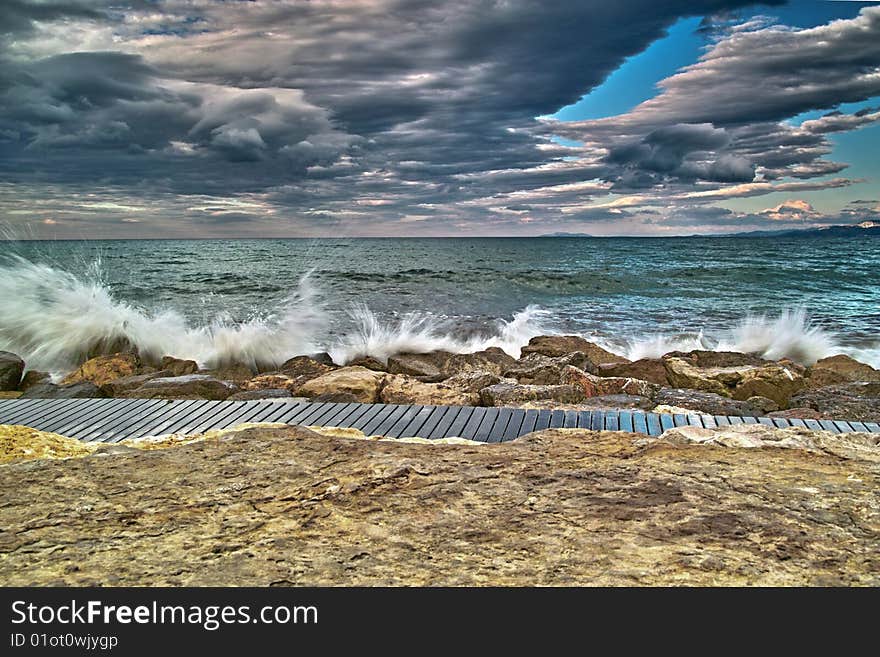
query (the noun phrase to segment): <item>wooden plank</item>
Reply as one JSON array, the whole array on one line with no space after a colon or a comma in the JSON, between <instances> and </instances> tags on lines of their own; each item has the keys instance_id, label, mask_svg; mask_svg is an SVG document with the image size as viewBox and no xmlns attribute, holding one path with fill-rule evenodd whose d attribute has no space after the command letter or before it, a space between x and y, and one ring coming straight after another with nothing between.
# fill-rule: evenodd
<instances>
[{"instance_id":1,"label":"wooden plank","mask_svg":"<svg viewBox=\"0 0 880 657\"><path fill-rule=\"evenodd\" d=\"M275 421L271 418L278 417L287 412L292 408L301 406L305 404L304 402L292 402L276 399L268 399L264 410L252 418L252 422L262 422L266 423Z\"/></svg>"},{"instance_id":2,"label":"wooden plank","mask_svg":"<svg viewBox=\"0 0 880 657\"><path fill-rule=\"evenodd\" d=\"M401 416L405 414L410 407L403 405L393 405L389 407L391 409L385 417L371 433L377 435L384 436L388 436L391 429L401 417Z\"/></svg>"},{"instance_id":3,"label":"wooden plank","mask_svg":"<svg viewBox=\"0 0 880 657\"><path fill-rule=\"evenodd\" d=\"M318 417L325 413L328 409L333 408L332 403L311 403L305 408L301 410L282 417L279 421L290 425L309 426L314 424L313 419Z\"/></svg>"},{"instance_id":4,"label":"wooden plank","mask_svg":"<svg viewBox=\"0 0 880 657\"><path fill-rule=\"evenodd\" d=\"M547 410L539 410L537 420L533 431L541 431L549 428L552 416L551 411Z\"/></svg>"},{"instance_id":5,"label":"wooden plank","mask_svg":"<svg viewBox=\"0 0 880 657\"><path fill-rule=\"evenodd\" d=\"M474 440L481 442L488 442L488 438L496 421L497 421L501 411L501 409L497 407L487 408L486 412L474 436Z\"/></svg>"},{"instance_id":6,"label":"wooden plank","mask_svg":"<svg viewBox=\"0 0 880 657\"><path fill-rule=\"evenodd\" d=\"M661 427L663 432L675 428L675 424L673 416L669 414L663 413L664 414L659 414Z\"/></svg>"},{"instance_id":7,"label":"wooden plank","mask_svg":"<svg viewBox=\"0 0 880 657\"><path fill-rule=\"evenodd\" d=\"M125 420L130 414L135 413L141 405L141 400L131 399L125 399L123 404L115 405L109 409L91 416L75 425L66 427L64 435L86 441L86 436L95 434L100 435L103 428L108 427Z\"/></svg>"},{"instance_id":8,"label":"wooden plank","mask_svg":"<svg viewBox=\"0 0 880 657\"><path fill-rule=\"evenodd\" d=\"M418 415L424 407L420 405L404 405L404 411L390 427L382 432L382 435L390 437L399 437L406 428Z\"/></svg>"},{"instance_id":9,"label":"wooden plank","mask_svg":"<svg viewBox=\"0 0 880 657\"><path fill-rule=\"evenodd\" d=\"M617 411L610 410L605 412L605 426L606 430L613 431L617 431L619 428L619 419Z\"/></svg>"},{"instance_id":10,"label":"wooden plank","mask_svg":"<svg viewBox=\"0 0 880 657\"><path fill-rule=\"evenodd\" d=\"M804 419L804 422L807 427L812 430L822 430L822 426L817 420L813 419Z\"/></svg>"},{"instance_id":11,"label":"wooden plank","mask_svg":"<svg viewBox=\"0 0 880 657\"><path fill-rule=\"evenodd\" d=\"M163 413L168 412L170 406L167 400L154 399L150 400L142 400L136 411L123 420L115 424L111 427L107 427L103 429L99 437L92 438L103 442L116 442L126 437L128 430L149 418L157 418Z\"/></svg>"},{"instance_id":12,"label":"wooden plank","mask_svg":"<svg viewBox=\"0 0 880 657\"><path fill-rule=\"evenodd\" d=\"M300 424L299 420L302 418L315 412L317 407L323 405L311 402L302 402L304 403L294 405L289 408L283 413L274 417L273 421L277 423L283 423L291 425L295 425Z\"/></svg>"},{"instance_id":13,"label":"wooden plank","mask_svg":"<svg viewBox=\"0 0 880 657\"><path fill-rule=\"evenodd\" d=\"M633 416L631 411L620 410L619 415L619 427L621 431L633 432L634 430Z\"/></svg>"},{"instance_id":14,"label":"wooden plank","mask_svg":"<svg viewBox=\"0 0 880 657\"><path fill-rule=\"evenodd\" d=\"M604 430L605 426L605 412L600 410L592 411L590 428L595 431L599 431Z\"/></svg>"},{"instance_id":15,"label":"wooden plank","mask_svg":"<svg viewBox=\"0 0 880 657\"><path fill-rule=\"evenodd\" d=\"M164 418L157 424L144 426L129 437L136 438L146 436L157 436L178 433L187 434L195 430L199 422L214 415L222 402L214 400L190 400L194 403L185 405L181 404L179 411Z\"/></svg>"},{"instance_id":16,"label":"wooden plank","mask_svg":"<svg viewBox=\"0 0 880 657\"><path fill-rule=\"evenodd\" d=\"M856 421L848 421L849 425L851 426L854 431L863 433L868 432L867 428L863 423Z\"/></svg>"},{"instance_id":17,"label":"wooden plank","mask_svg":"<svg viewBox=\"0 0 880 657\"><path fill-rule=\"evenodd\" d=\"M215 429L224 429L232 427L242 423L245 415L252 412L252 407L249 401L234 401L225 403L231 406L229 409L221 409L217 415L204 422L199 426L198 431L203 432Z\"/></svg>"},{"instance_id":18,"label":"wooden plank","mask_svg":"<svg viewBox=\"0 0 880 657\"><path fill-rule=\"evenodd\" d=\"M374 404L369 406L367 412L362 415L356 420L351 423L350 427L363 431L368 424L384 410L387 406L383 404Z\"/></svg>"},{"instance_id":19,"label":"wooden plank","mask_svg":"<svg viewBox=\"0 0 880 657\"><path fill-rule=\"evenodd\" d=\"M785 418L772 418L773 423L776 427L781 428L787 428L791 426L790 422Z\"/></svg>"},{"instance_id":20,"label":"wooden plank","mask_svg":"<svg viewBox=\"0 0 880 657\"><path fill-rule=\"evenodd\" d=\"M743 418L742 417L734 416L728 416L728 419L732 426L733 425L740 425L745 423Z\"/></svg>"},{"instance_id":21,"label":"wooden plank","mask_svg":"<svg viewBox=\"0 0 880 657\"><path fill-rule=\"evenodd\" d=\"M772 418L764 417L760 417L756 419L758 420L758 422L767 426L771 426L771 427L775 426Z\"/></svg>"},{"instance_id":22,"label":"wooden plank","mask_svg":"<svg viewBox=\"0 0 880 657\"><path fill-rule=\"evenodd\" d=\"M870 433L880 433L880 423L868 422L863 422L863 423Z\"/></svg>"},{"instance_id":23,"label":"wooden plank","mask_svg":"<svg viewBox=\"0 0 880 657\"><path fill-rule=\"evenodd\" d=\"M720 415L716 415L714 418L717 426L719 427L730 426L731 423L727 416Z\"/></svg>"},{"instance_id":24,"label":"wooden plank","mask_svg":"<svg viewBox=\"0 0 880 657\"><path fill-rule=\"evenodd\" d=\"M646 413L646 419L648 430L648 434L652 436L659 436L664 432L661 423L661 415L652 412Z\"/></svg>"},{"instance_id":25,"label":"wooden plank","mask_svg":"<svg viewBox=\"0 0 880 657\"><path fill-rule=\"evenodd\" d=\"M742 420L744 424L757 424L758 420L754 417L748 416L744 416L743 415Z\"/></svg>"},{"instance_id":26,"label":"wooden plank","mask_svg":"<svg viewBox=\"0 0 880 657\"><path fill-rule=\"evenodd\" d=\"M688 426L689 423L687 415L681 414L673 414L673 420L676 427Z\"/></svg>"},{"instance_id":27,"label":"wooden plank","mask_svg":"<svg viewBox=\"0 0 880 657\"><path fill-rule=\"evenodd\" d=\"M795 419L790 419L790 422L792 426L797 427L806 428L806 425L803 420L794 418Z\"/></svg>"},{"instance_id":28,"label":"wooden plank","mask_svg":"<svg viewBox=\"0 0 880 657\"><path fill-rule=\"evenodd\" d=\"M462 431L460 437L467 439L473 440L485 416L488 409L484 407L476 407Z\"/></svg>"},{"instance_id":29,"label":"wooden plank","mask_svg":"<svg viewBox=\"0 0 880 657\"><path fill-rule=\"evenodd\" d=\"M688 414L687 419L688 425L693 426L699 427L703 428L702 417L700 414Z\"/></svg>"},{"instance_id":30,"label":"wooden plank","mask_svg":"<svg viewBox=\"0 0 880 657\"><path fill-rule=\"evenodd\" d=\"M362 426L357 427L368 436L376 434L376 429L393 413L400 408L398 405L376 404L376 412L372 414L366 422L358 423Z\"/></svg>"},{"instance_id":31,"label":"wooden plank","mask_svg":"<svg viewBox=\"0 0 880 657\"><path fill-rule=\"evenodd\" d=\"M705 428L717 428L718 425L713 415L703 415L701 418Z\"/></svg>"},{"instance_id":32,"label":"wooden plank","mask_svg":"<svg viewBox=\"0 0 880 657\"><path fill-rule=\"evenodd\" d=\"M14 423L19 425L30 426L39 423L41 428L53 420L61 418L73 412L77 412L79 405L83 400L69 399L71 400L52 400L44 406L40 405L36 405L32 407L24 414L16 418Z\"/></svg>"},{"instance_id":33,"label":"wooden plank","mask_svg":"<svg viewBox=\"0 0 880 657\"><path fill-rule=\"evenodd\" d=\"M41 422L41 430L54 432L65 435L61 432L70 430L81 425L86 422L91 418L96 417L101 418L109 412L112 412L120 400L102 399L100 404L95 404L78 408L75 404L70 412L49 422Z\"/></svg>"},{"instance_id":34,"label":"wooden plank","mask_svg":"<svg viewBox=\"0 0 880 657\"><path fill-rule=\"evenodd\" d=\"M355 403L342 404L341 407L323 421L323 425L329 427L337 427L348 426L346 422L350 417L352 421L358 417L358 411L365 412L365 404L354 402Z\"/></svg>"},{"instance_id":35,"label":"wooden plank","mask_svg":"<svg viewBox=\"0 0 880 657\"><path fill-rule=\"evenodd\" d=\"M840 429L835 425L833 421L829 420L820 420L819 423L823 429L831 432L836 434L840 433Z\"/></svg>"},{"instance_id":36,"label":"wooden plank","mask_svg":"<svg viewBox=\"0 0 880 657\"><path fill-rule=\"evenodd\" d=\"M852 427L845 421L839 420L834 421L835 426L839 429L841 433L852 433L853 431Z\"/></svg>"},{"instance_id":37,"label":"wooden plank","mask_svg":"<svg viewBox=\"0 0 880 657\"><path fill-rule=\"evenodd\" d=\"M550 421L549 428L562 428L564 425L565 415L565 411L561 410L553 410L551 413L551 417Z\"/></svg>"},{"instance_id":38,"label":"wooden plank","mask_svg":"<svg viewBox=\"0 0 880 657\"><path fill-rule=\"evenodd\" d=\"M540 414L537 409L527 409L524 416L522 424L519 431L518 437L534 432Z\"/></svg>"},{"instance_id":39,"label":"wooden plank","mask_svg":"<svg viewBox=\"0 0 880 657\"><path fill-rule=\"evenodd\" d=\"M580 428L591 429L591 411L579 411L578 414L577 427Z\"/></svg>"},{"instance_id":40,"label":"wooden plank","mask_svg":"<svg viewBox=\"0 0 880 657\"><path fill-rule=\"evenodd\" d=\"M501 438L502 441L508 441L517 438L522 435L521 431L526 415L526 409L512 409L512 412L506 428Z\"/></svg>"},{"instance_id":41,"label":"wooden plank","mask_svg":"<svg viewBox=\"0 0 880 657\"><path fill-rule=\"evenodd\" d=\"M636 411L632 413L633 429L636 432L647 435L649 433L648 429L646 416L645 413Z\"/></svg>"},{"instance_id":42,"label":"wooden plank","mask_svg":"<svg viewBox=\"0 0 880 657\"><path fill-rule=\"evenodd\" d=\"M5 408L0 411L0 424L5 424L12 425L19 424L18 419L27 415L33 409L39 407L40 403L46 401L37 399L28 399L24 400L13 400L20 403Z\"/></svg>"},{"instance_id":43,"label":"wooden plank","mask_svg":"<svg viewBox=\"0 0 880 657\"><path fill-rule=\"evenodd\" d=\"M392 437L417 436L419 435L418 431L434 410L434 406L428 405L413 406L417 411L405 424L403 419L398 422L398 426L404 423L400 429L395 428L389 433Z\"/></svg>"},{"instance_id":44,"label":"wooden plank","mask_svg":"<svg viewBox=\"0 0 880 657\"><path fill-rule=\"evenodd\" d=\"M329 407L321 413L312 417L309 423L314 426L325 426L330 419L334 417L344 409L347 405L347 403L330 403Z\"/></svg>"},{"instance_id":45,"label":"wooden plank","mask_svg":"<svg viewBox=\"0 0 880 657\"><path fill-rule=\"evenodd\" d=\"M93 441L106 442L122 427L143 417L144 413L159 407L158 400L129 400L134 402L110 418L106 419L78 432L77 438L87 441ZM145 403L146 401L155 402L151 404Z\"/></svg>"},{"instance_id":46,"label":"wooden plank","mask_svg":"<svg viewBox=\"0 0 880 657\"><path fill-rule=\"evenodd\" d=\"M429 405L423 407L423 411L414 419L401 435L401 437L410 437L412 436L426 438L436 425L443 413L443 407Z\"/></svg>"},{"instance_id":47,"label":"wooden plank","mask_svg":"<svg viewBox=\"0 0 880 657\"><path fill-rule=\"evenodd\" d=\"M433 439L449 437L447 432L450 431L458 415L465 411L465 407L456 406L451 407L438 407L441 413L436 424L425 437L429 439Z\"/></svg>"},{"instance_id":48,"label":"wooden plank","mask_svg":"<svg viewBox=\"0 0 880 657\"><path fill-rule=\"evenodd\" d=\"M494 443L501 442L506 431L509 423L513 414L513 408L501 408L486 438L486 442Z\"/></svg>"},{"instance_id":49,"label":"wooden plank","mask_svg":"<svg viewBox=\"0 0 880 657\"><path fill-rule=\"evenodd\" d=\"M104 436L104 441L116 443L124 439L136 437L142 429L152 427L183 413L186 408L190 407L200 400L189 400L185 402L176 402L169 400L155 400L162 402L154 408L148 407L140 414Z\"/></svg>"},{"instance_id":50,"label":"wooden plank","mask_svg":"<svg viewBox=\"0 0 880 657\"><path fill-rule=\"evenodd\" d=\"M563 425L563 427L568 428L577 428L578 416L578 411L570 410L566 410Z\"/></svg>"},{"instance_id":51,"label":"wooden plank","mask_svg":"<svg viewBox=\"0 0 880 657\"><path fill-rule=\"evenodd\" d=\"M462 407L458 415L454 419L448 430L448 437L461 437L465 427L473 414L475 407L468 406L466 407Z\"/></svg>"}]
</instances>

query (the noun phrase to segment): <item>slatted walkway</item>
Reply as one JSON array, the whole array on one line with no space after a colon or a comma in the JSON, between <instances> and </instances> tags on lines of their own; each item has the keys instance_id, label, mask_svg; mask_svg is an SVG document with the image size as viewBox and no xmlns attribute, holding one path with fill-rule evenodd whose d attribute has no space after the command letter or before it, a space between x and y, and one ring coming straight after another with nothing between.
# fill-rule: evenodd
<instances>
[{"instance_id":1,"label":"slatted walkway","mask_svg":"<svg viewBox=\"0 0 880 657\"><path fill-rule=\"evenodd\" d=\"M667 414L620 410L591 411L539 410L475 407L293 402L284 400L234 401L115 399L80 399L68 400L0 400L0 424L19 424L87 441L116 442L123 439L176 433L194 433L230 427L247 422L274 422L292 425L349 427L358 429L369 435L382 435L394 438L416 436L433 439L454 436L485 442L504 442L537 430L552 428L588 428L596 430L622 430L654 435L676 426L710 427L758 423L780 427L796 426L839 433L858 432L880 433L880 424L867 422L722 416Z\"/></svg>"}]
</instances>

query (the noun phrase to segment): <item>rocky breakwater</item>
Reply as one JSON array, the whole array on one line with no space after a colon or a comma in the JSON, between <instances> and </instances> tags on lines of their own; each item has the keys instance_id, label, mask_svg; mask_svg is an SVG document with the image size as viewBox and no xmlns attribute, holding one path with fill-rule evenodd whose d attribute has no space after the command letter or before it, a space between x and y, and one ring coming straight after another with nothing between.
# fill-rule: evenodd
<instances>
[{"instance_id":1,"label":"rocky breakwater","mask_svg":"<svg viewBox=\"0 0 880 657\"><path fill-rule=\"evenodd\" d=\"M70 451L60 436L42 436L39 450L15 443L14 460L0 466L0 581L7 585L253 585L866 585L880 585L880 507L876 493L880 480L880 453L876 435L781 430L759 425L715 431L687 427L653 438L622 432L550 430L498 445L425 445L331 437L297 427L253 427L147 452L118 444ZM29 440L28 432L17 431L9 439Z\"/></svg>"},{"instance_id":2,"label":"rocky breakwater","mask_svg":"<svg viewBox=\"0 0 880 657\"><path fill-rule=\"evenodd\" d=\"M273 371L256 372L241 364L231 363L205 371L194 362L166 357L155 363L144 362L137 354L128 352L96 357L86 362L59 383L47 382L45 373L26 371L26 365L14 354L0 354L0 395L33 398L109 397L187 399L259 399L296 397L317 401L408 404L513 406L532 408L682 410L717 415L779 416L880 422L880 371L844 355L835 355L807 366L787 359L772 361L755 354L706 351L676 352L632 362L578 336L540 336L529 341L518 360L496 348L465 354L442 352L394 355L385 362L366 356L343 366L335 363L325 354L295 356Z\"/></svg>"}]
</instances>

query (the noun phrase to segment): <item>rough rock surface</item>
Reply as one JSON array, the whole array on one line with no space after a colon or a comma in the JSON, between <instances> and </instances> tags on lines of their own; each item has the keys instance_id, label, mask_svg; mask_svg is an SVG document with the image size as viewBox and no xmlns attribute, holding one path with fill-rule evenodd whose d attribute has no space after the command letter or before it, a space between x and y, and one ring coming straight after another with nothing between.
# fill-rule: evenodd
<instances>
[{"instance_id":1,"label":"rough rock surface","mask_svg":"<svg viewBox=\"0 0 880 657\"><path fill-rule=\"evenodd\" d=\"M654 397L654 402L659 406L667 406L681 408L706 413L712 415L739 416L759 416L764 415L764 411L758 406L753 405L747 401L734 400L728 397L712 393L694 390L671 388L662 388Z\"/></svg>"},{"instance_id":2,"label":"rough rock surface","mask_svg":"<svg viewBox=\"0 0 880 657\"><path fill-rule=\"evenodd\" d=\"M82 382L61 386L49 383L38 384L30 387L20 398L59 399L94 398L102 398L108 396L99 387L90 382L82 381Z\"/></svg>"},{"instance_id":3,"label":"rough rock surface","mask_svg":"<svg viewBox=\"0 0 880 657\"><path fill-rule=\"evenodd\" d=\"M798 367L788 363L767 362L759 365L701 366L698 359L692 359L669 356L665 356L664 361L669 382L673 387L701 390L742 400L755 396L761 396L771 399L781 407L787 407L791 396L805 386L805 380Z\"/></svg>"},{"instance_id":4,"label":"rough rock surface","mask_svg":"<svg viewBox=\"0 0 880 657\"><path fill-rule=\"evenodd\" d=\"M875 382L880 381L880 372L869 365L857 361L846 355L837 355L818 360L808 371L808 386L813 389L842 383L855 382Z\"/></svg>"},{"instance_id":5,"label":"rough rock surface","mask_svg":"<svg viewBox=\"0 0 880 657\"><path fill-rule=\"evenodd\" d=\"M254 376L255 372L248 364L232 362L220 365L212 369L198 371L199 375L209 376L219 380L228 381L233 382L238 385L243 384Z\"/></svg>"},{"instance_id":6,"label":"rough rock surface","mask_svg":"<svg viewBox=\"0 0 880 657\"><path fill-rule=\"evenodd\" d=\"M847 420L868 421L876 422L880 421L880 382L868 382L864 383L851 383L824 387L812 390L805 390L792 397L791 405L811 408L830 418Z\"/></svg>"},{"instance_id":7,"label":"rough rock surface","mask_svg":"<svg viewBox=\"0 0 880 657\"><path fill-rule=\"evenodd\" d=\"M879 585L880 579L878 490L880 466L870 458L877 450L864 435L806 437L769 428L764 439L753 433L735 437L752 448L723 446L732 438L679 435L653 440L627 433L551 430L499 445L427 445L334 438L299 428L252 428L219 438L156 451L102 450L86 458L18 462L0 466L0 580L6 585L625 585Z\"/></svg>"},{"instance_id":8,"label":"rough rock surface","mask_svg":"<svg viewBox=\"0 0 880 657\"><path fill-rule=\"evenodd\" d=\"M171 376L182 376L196 373L199 369L196 361L192 360L179 359L171 356L165 356L161 359L160 366L161 369L169 372Z\"/></svg>"},{"instance_id":9,"label":"rough rock surface","mask_svg":"<svg viewBox=\"0 0 880 657\"><path fill-rule=\"evenodd\" d=\"M387 365L375 358L370 356L363 356L346 363L347 366L359 366L376 371L387 371Z\"/></svg>"},{"instance_id":10,"label":"rough rock surface","mask_svg":"<svg viewBox=\"0 0 880 657\"><path fill-rule=\"evenodd\" d=\"M238 387L227 381L222 381L207 375L193 374L179 377L163 377L151 379L141 386L122 394L121 397L134 398L191 399L224 400L233 394L239 391Z\"/></svg>"},{"instance_id":11,"label":"rough rock surface","mask_svg":"<svg viewBox=\"0 0 880 657\"><path fill-rule=\"evenodd\" d=\"M444 383L426 383L404 375L392 375L387 376L380 394L380 402L388 404L447 405L477 405L480 401L479 393L466 392L458 388L452 387Z\"/></svg>"},{"instance_id":12,"label":"rough rock surface","mask_svg":"<svg viewBox=\"0 0 880 657\"><path fill-rule=\"evenodd\" d=\"M286 389L270 388L261 388L263 389L249 390L234 393L226 399L229 401L244 401L283 398L291 399L292 395L290 391Z\"/></svg>"},{"instance_id":13,"label":"rough rock surface","mask_svg":"<svg viewBox=\"0 0 880 657\"><path fill-rule=\"evenodd\" d=\"M242 383L243 390L251 391L267 389L286 389L292 391L307 381L300 382L284 374L262 374Z\"/></svg>"},{"instance_id":14,"label":"rough rock surface","mask_svg":"<svg viewBox=\"0 0 880 657\"><path fill-rule=\"evenodd\" d=\"M118 353L116 354L95 357L85 362L76 370L68 375L60 382L64 385L87 381L92 383L99 387L116 379L137 374L140 363L138 356L132 353Z\"/></svg>"},{"instance_id":15,"label":"rough rock surface","mask_svg":"<svg viewBox=\"0 0 880 657\"><path fill-rule=\"evenodd\" d=\"M605 363L617 363L630 362L625 358L612 353L595 344L588 341L578 336L538 336L531 339L528 344L521 351L521 355L525 356L532 353L536 353L552 357L564 356L576 352L583 352L594 365Z\"/></svg>"},{"instance_id":16,"label":"rough rock surface","mask_svg":"<svg viewBox=\"0 0 880 657\"><path fill-rule=\"evenodd\" d=\"M334 370L335 366L322 362L314 358L307 356L297 356L286 361L279 369L280 373L296 381L299 386L311 380Z\"/></svg>"},{"instance_id":17,"label":"rough rock surface","mask_svg":"<svg viewBox=\"0 0 880 657\"><path fill-rule=\"evenodd\" d=\"M455 388L468 393L479 393L481 389L502 382L507 382L503 378L491 372L477 370L473 370L454 375L445 380L444 384L450 387Z\"/></svg>"},{"instance_id":18,"label":"rough rock surface","mask_svg":"<svg viewBox=\"0 0 880 657\"><path fill-rule=\"evenodd\" d=\"M605 377L617 377L638 379L664 386L669 384L663 360L658 358L645 358L626 363L606 363L599 366L593 374Z\"/></svg>"},{"instance_id":19,"label":"rough rock surface","mask_svg":"<svg viewBox=\"0 0 880 657\"><path fill-rule=\"evenodd\" d=\"M535 385L504 383L500 383L482 389L480 395L483 405L490 406L518 406L528 402L546 400L551 400L560 404L572 404L584 401L586 397L580 387L575 385Z\"/></svg>"},{"instance_id":20,"label":"rough rock surface","mask_svg":"<svg viewBox=\"0 0 880 657\"><path fill-rule=\"evenodd\" d=\"M24 374L19 385L19 390L26 392L27 390L35 385L51 382L51 375L47 372L31 370Z\"/></svg>"},{"instance_id":21,"label":"rough rock surface","mask_svg":"<svg viewBox=\"0 0 880 657\"><path fill-rule=\"evenodd\" d=\"M442 370L440 366L442 352L433 352L426 354L398 354L388 358L386 370L392 374L406 375L420 378L423 382L438 382L448 377ZM452 354L445 354L446 357Z\"/></svg>"},{"instance_id":22,"label":"rough rock surface","mask_svg":"<svg viewBox=\"0 0 880 657\"><path fill-rule=\"evenodd\" d=\"M364 403L372 403L377 401L382 386L387 375L383 373L356 366L336 369L311 380L297 390L297 395L311 398L330 393L351 393L357 401Z\"/></svg>"},{"instance_id":23,"label":"rough rock surface","mask_svg":"<svg viewBox=\"0 0 880 657\"><path fill-rule=\"evenodd\" d=\"M125 393L136 389L153 379L174 376L170 370L162 370L160 371L122 377L109 381L101 386L101 389L107 396L114 397L120 396Z\"/></svg>"},{"instance_id":24,"label":"rough rock surface","mask_svg":"<svg viewBox=\"0 0 880 657\"><path fill-rule=\"evenodd\" d=\"M577 368L595 372L596 367L581 351L563 356L551 357L536 353L531 353L523 357L512 366L504 371L504 376L516 379L520 383L538 385L557 385L562 383L563 369L568 366L573 366Z\"/></svg>"},{"instance_id":25,"label":"rough rock surface","mask_svg":"<svg viewBox=\"0 0 880 657\"><path fill-rule=\"evenodd\" d=\"M24 371L25 363L20 357L15 354L4 351L0 351L0 391L13 391L18 389Z\"/></svg>"},{"instance_id":26,"label":"rough rock surface","mask_svg":"<svg viewBox=\"0 0 880 657\"><path fill-rule=\"evenodd\" d=\"M568 366L563 369L562 376L562 383L576 385L582 389L586 397L592 397L608 395L633 395L652 398L658 391L660 386L649 382L630 378L595 376L574 367Z\"/></svg>"}]
</instances>

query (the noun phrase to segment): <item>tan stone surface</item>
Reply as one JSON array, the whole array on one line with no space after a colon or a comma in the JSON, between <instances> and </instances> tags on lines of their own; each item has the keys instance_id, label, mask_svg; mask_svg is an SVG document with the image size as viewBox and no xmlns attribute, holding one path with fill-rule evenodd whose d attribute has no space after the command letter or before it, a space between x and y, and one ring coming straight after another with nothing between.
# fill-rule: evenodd
<instances>
[{"instance_id":1,"label":"tan stone surface","mask_svg":"<svg viewBox=\"0 0 880 657\"><path fill-rule=\"evenodd\" d=\"M112 355L95 357L85 362L76 370L64 378L61 383L65 385L85 381L101 386L116 379L137 374L139 365L139 358L133 353L118 353Z\"/></svg>"}]
</instances>

